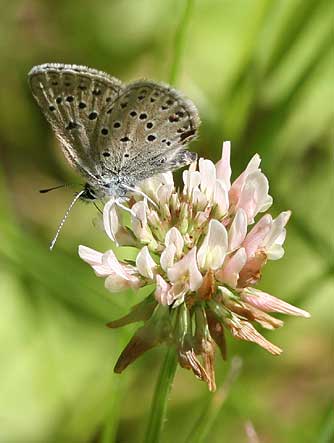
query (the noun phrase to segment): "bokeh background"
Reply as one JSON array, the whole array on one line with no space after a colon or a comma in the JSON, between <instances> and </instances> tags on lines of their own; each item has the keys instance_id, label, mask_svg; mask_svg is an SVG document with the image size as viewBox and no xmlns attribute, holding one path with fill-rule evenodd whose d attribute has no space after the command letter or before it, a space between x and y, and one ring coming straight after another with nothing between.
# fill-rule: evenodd
<instances>
[{"instance_id":1,"label":"bokeh background","mask_svg":"<svg viewBox=\"0 0 334 443\"><path fill-rule=\"evenodd\" d=\"M48 62L85 64L108 72L124 81L145 78L168 81L173 61L175 34L185 4L184 0L96 0L92 1L2 0L0 23L0 258L0 443L33 443L140 442L145 431L152 394L165 349L151 350L120 376L114 376L112 370L118 355L134 330L131 326L119 331L108 330L104 323L125 313L142 296L134 293L109 294L87 265L77 255L78 243L106 251L111 245L96 221L98 211L91 205L78 204L73 211L53 252L49 253L48 244L74 192L69 188L40 195L38 189L62 183L80 183L80 178L69 169L50 129L33 100L25 77L33 65ZM328 443L333 430L331 406L333 387L331 370L334 300L332 235L333 227L333 168L331 151L333 120L333 5L327 0L195 0L190 19L177 86L197 103L203 121L200 137L192 146L202 155L217 161L223 140L232 140L232 164L235 178L255 152L261 154L263 171L268 175L274 200L273 213L292 208L293 216L289 223L285 258L266 266L260 288L312 312L312 319L286 319L285 328L265 335L285 350L281 357L275 358L256 346L229 340L229 356L238 355L243 358L243 370L213 425L208 441L246 443ZM174 383L164 435L164 442L184 442L211 394L189 371L179 369ZM222 383L229 365L217 358L218 383ZM259 439L247 437L244 426L251 421Z\"/></svg>"}]
</instances>

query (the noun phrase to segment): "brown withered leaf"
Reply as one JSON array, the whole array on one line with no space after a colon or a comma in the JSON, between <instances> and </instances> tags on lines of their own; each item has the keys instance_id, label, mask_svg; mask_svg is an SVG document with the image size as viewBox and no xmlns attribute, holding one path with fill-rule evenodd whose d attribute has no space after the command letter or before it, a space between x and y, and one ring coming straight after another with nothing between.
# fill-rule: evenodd
<instances>
[{"instance_id":1,"label":"brown withered leaf","mask_svg":"<svg viewBox=\"0 0 334 443\"><path fill-rule=\"evenodd\" d=\"M200 287L197 292L200 299L205 300L210 300L215 291L215 281L214 274L213 270L209 269L206 273L203 279L202 285Z\"/></svg>"},{"instance_id":2,"label":"brown withered leaf","mask_svg":"<svg viewBox=\"0 0 334 443\"><path fill-rule=\"evenodd\" d=\"M159 338L146 327L142 327L136 332L120 355L114 368L114 373L120 373L129 365L145 352L154 347L158 345L160 342Z\"/></svg>"},{"instance_id":3,"label":"brown withered leaf","mask_svg":"<svg viewBox=\"0 0 334 443\"><path fill-rule=\"evenodd\" d=\"M126 315L116 320L107 323L108 328L116 328L124 326L135 322L144 321L148 320L151 316L154 310L157 305L157 301L154 298L152 294L147 297L141 302L131 308L131 311Z\"/></svg>"},{"instance_id":4,"label":"brown withered leaf","mask_svg":"<svg viewBox=\"0 0 334 443\"><path fill-rule=\"evenodd\" d=\"M251 257L241 271L239 275L237 286L241 288L249 286L256 284L261 277L261 273L262 267L266 264L267 260L267 255L261 251L256 253L254 257Z\"/></svg>"},{"instance_id":5,"label":"brown withered leaf","mask_svg":"<svg viewBox=\"0 0 334 443\"><path fill-rule=\"evenodd\" d=\"M206 312L209 330L212 338L217 345L221 353L223 359L226 360L227 356L227 352L226 341L224 332L224 328L221 322L217 318L212 311L208 309Z\"/></svg>"}]
</instances>

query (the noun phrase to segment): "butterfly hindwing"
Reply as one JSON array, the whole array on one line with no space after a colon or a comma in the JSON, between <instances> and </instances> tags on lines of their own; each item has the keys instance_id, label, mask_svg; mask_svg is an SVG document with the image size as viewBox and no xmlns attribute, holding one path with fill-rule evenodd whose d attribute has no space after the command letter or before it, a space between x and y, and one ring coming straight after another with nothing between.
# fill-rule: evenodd
<instances>
[{"instance_id":1,"label":"butterfly hindwing","mask_svg":"<svg viewBox=\"0 0 334 443\"><path fill-rule=\"evenodd\" d=\"M161 172L173 170L191 163L197 156L187 150L186 145L195 138L200 121L197 110L191 101L172 88L166 85L148 81L140 81L128 85L100 117L99 123L96 127L96 137L95 142L98 147L99 160L107 171L117 174L131 175L136 182Z\"/></svg>"}]
</instances>

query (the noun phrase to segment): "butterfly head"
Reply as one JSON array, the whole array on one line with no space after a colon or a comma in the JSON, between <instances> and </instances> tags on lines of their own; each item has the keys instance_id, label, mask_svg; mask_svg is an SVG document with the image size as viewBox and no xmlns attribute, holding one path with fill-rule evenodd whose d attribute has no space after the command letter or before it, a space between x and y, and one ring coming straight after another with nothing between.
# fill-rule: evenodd
<instances>
[{"instance_id":1,"label":"butterfly head","mask_svg":"<svg viewBox=\"0 0 334 443\"><path fill-rule=\"evenodd\" d=\"M87 201L87 202L96 200L100 198L101 198L98 191L91 185L89 183L85 183L83 191L80 197L81 200Z\"/></svg>"}]
</instances>

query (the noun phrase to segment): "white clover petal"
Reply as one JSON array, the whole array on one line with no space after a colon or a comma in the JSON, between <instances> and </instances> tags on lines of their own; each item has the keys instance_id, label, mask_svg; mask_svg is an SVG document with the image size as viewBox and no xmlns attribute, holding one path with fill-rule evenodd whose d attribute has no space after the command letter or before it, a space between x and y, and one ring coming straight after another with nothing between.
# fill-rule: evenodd
<instances>
[{"instance_id":1,"label":"white clover petal","mask_svg":"<svg viewBox=\"0 0 334 443\"><path fill-rule=\"evenodd\" d=\"M170 286L158 273L156 276L156 288L154 294L155 298L158 302L159 303L163 305L169 305L173 302L173 298L171 294L170 293Z\"/></svg>"},{"instance_id":2,"label":"white clover petal","mask_svg":"<svg viewBox=\"0 0 334 443\"><path fill-rule=\"evenodd\" d=\"M141 200L133 205L131 209L134 214L131 216L132 230L137 238L142 242L150 243L154 240L147 221L147 205L145 201Z\"/></svg>"},{"instance_id":3,"label":"white clover petal","mask_svg":"<svg viewBox=\"0 0 334 443\"><path fill-rule=\"evenodd\" d=\"M168 277L171 282L175 283L180 280L184 280L188 275L189 281L189 286L192 291L194 291L198 289L202 283L203 278L198 268L196 258L196 247L194 247L179 261L175 263L172 267L168 269L167 273Z\"/></svg>"},{"instance_id":4,"label":"white clover petal","mask_svg":"<svg viewBox=\"0 0 334 443\"><path fill-rule=\"evenodd\" d=\"M208 200L205 194L197 188L193 190L192 201L195 207L196 205L197 210L204 210L208 204Z\"/></svg>"},{"instance_id":5,"label":"white clover petal","mask_svg":"<svg viewBox=\"0 0 334 443\"><path fill-rule=\"evenodd\" d=\"M136 260L136 267L139 273L143 276L152 280L154 277L155 271L157 267L156 263L155 263L150 254L147 246L144 246L138 254Z\"/></svg>"},{"instance_id":6,"label":"white clover petal","mask_svg":"<svg viewBox=\"0 0 334 443\"><path fill-rule=\"evenodd\" d=\"M162 269L166 272L169 268L173 266L175 258L176 252L176 248L174 244L169 244L164 250L161 254L160 261L160 262Z\"/></svg>"},{"instance_id":7,"label":"white clover petal","mask_svg":"<svg viewBox=\"0 0 334 443\"><path fill-rule=\"evenodd\" d=\"M84 261L91 265L97 276L101 277L105 277L109 275L110 273L110 269L109 267L102 264L102 258L103 254L99 252L85 246L81 245L80 245L78 249L79 255Z\"/></svg>"},{"instance_id":8,"label":"white clover petal","mask_svg":"<svg viewBox=\"0 0 334 443\"><path fill-rule=\"evenodd\" d=\"M183 173L184 191L183 189L184 194L189 196L190 197L195 189L197 189L200 184L201 180L200 172L196 171L185 170Z\"/></svg>"},{"instance_id":9,"label":"white clover petal","mask_svg":"<svg viewBox=\"0 0 334 443\"><path fill-rule=\"evenodd\" d=\"M245 238L247 233L247 216L245 212L242 208L239 208L236 213L228 233L229 241L228 251L233 251L241 245Z\"/></svg>"},{"instance_id":10,"label":"white clover petal","mask_svg":"<svg viewBox=\"0 0 334 443\"><path fill-rule=\"evenodd\" d=\"M173 243L176 249L176 253L179 257L182 253L184 245L184 241L183 237L180 232L176 227L172 227L166 234L165 239L165 244L167 247Z\"/></svg>"},{"instance_id":11,"label":"white clover petal","mask_svg":"<svg viewBox=\"0 0 334 443\"><path fill-rule=\"evenodd\" d=\"M228 190L224 182L220 180L216 180L216 182L214 194L214 201L217 205L218 213L217 217L221 217L224 215L228 212L229 205L229 201Z\"/></svg>"},{"instance_id":12,"label":"white clover petal","mask_svg":"<svg viewBox=\"0 0 334 443\"><path fill-rule=\"evenodd\" d=\"M285 230L284 228L288 221L291 215L291 211L287 211L280 213L278 217L277 218L273 220L270 231L269 231L264 240L264 245L269 247L278 241L279 241L279 244L282 244L285 238L285 233L284 235ZM283 238L282 236L283 233Z\"/></svg>"},{"instance_id":13,"label":"white clover petal","mask_svg":"<svg viewBox=\"0 0 334 443\"><path fill-rule=\"evenodd\" d=\"M228 237L227 232L225 228L222 223L214 219L209 222L208 232L203 241L201 246L198 251L197 258L200 268L204 270L211 269L218 269L223 263L226 253L228 245Z\"/></svg>"},{"instance_id":14,"label":"white clover petal","mask_svg":"<svg viewBox=\"0 0 334 443\"><path fill-rule=\"evenodd\" d=\"M231 176L230 155L231 145L230 141L227 141L223 143L222 154L221 160L218 161L216 165L216 175L218 180L222 181L226 190L229 191L231 184L230 180Z\"/></svg>"},{"instance_id":15,"label":"white clover petal","mask_svg":"<svg viewBox=\"0 0 334 443\"><path fill-rule=\"evenodd\" d=\"M283 247L282 246L278 244L275 244L273 245L265 251L268 259L271 260L278 260L283 257L285 252Z\"/></svg>"},{"instance_id":16,"label":"white clover petal","mask_svg":"<svg viewBox=\"0 0 334 443\"><path fill-rule=\"evenodd\" d=\"M174 189L174 185L172 184L164 184L160 186L157 191L157 202L161 205L168 203Z\"/></svg>"},{"instance_id":17,"label":"white clover petal","mask_svg":"<svg viewBox=\"0 0 334 443\"><path fill-rule=\"evenodd\" d=\"M163 185L170 185L174 186L173 176L171 172L166 172L168 173L164 173L158 174L148 179L144 180L140 183L140 189L147 195L158 203L159 203L158 196L158 192L159 188Z\"/></svg>"},{"instance_id":18,"label":"white clover petal","mask_svg":"<svg viewBox=\"0 0 334 443\"><path fill-rule=\"evenodd\" d=\"M103 221L105 230L107 234L112 241L116 242L116 235L119 228L119 223L115 202L115 198L111 198L105 205L103 211Z\"/></svg>"},{"instance_id":19,"label":"white clover petal","mask_svg":"<svg viewBox=\"0 0 334 443\"><path fill-rule=\"evenodd\" d=\"M210 202L213 200L216 183L216 171L214 163L212 161L200 158L199 163L199 169L201 180L200 186L201 190L207 197Z\"/></svg>"}]
</instances>

